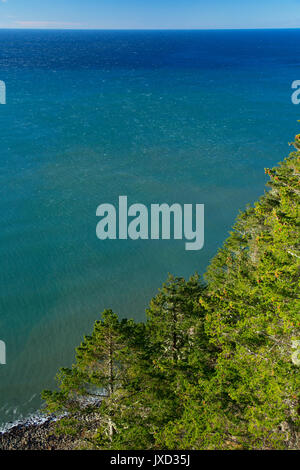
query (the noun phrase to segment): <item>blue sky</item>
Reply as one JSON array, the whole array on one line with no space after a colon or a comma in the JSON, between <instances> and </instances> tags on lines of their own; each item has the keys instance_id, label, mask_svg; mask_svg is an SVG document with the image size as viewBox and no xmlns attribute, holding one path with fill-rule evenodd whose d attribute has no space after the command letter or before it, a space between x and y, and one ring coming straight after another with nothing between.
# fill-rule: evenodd
<instances>
[{"instance_id":1,"label":"blue sky","mask_svg":"<svg viewBox=\"0 0 300 470\"><path fill-rule=\"evenodd\" d=\"M291 28L300 26L300 0L0 0L0 28L60 28L83 29L195 29L248 28Z\"/></svg>"}]
</instances>

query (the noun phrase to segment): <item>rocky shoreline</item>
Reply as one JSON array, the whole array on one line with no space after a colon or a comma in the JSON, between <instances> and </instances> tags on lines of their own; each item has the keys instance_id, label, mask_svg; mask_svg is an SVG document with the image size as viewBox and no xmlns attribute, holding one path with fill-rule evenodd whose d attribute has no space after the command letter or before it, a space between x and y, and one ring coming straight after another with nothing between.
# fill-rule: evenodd
<instances>
[{"instance_id":1,"label":"rocky shoreline","mask_svg":"<svg viewBox=\"0 0 300 470\"><path fill-rule=\"evenodd\" d=\"M36 422L31 421L17 424L6 431L0 434L0 451L21 450L44 450L48 451L55 450L70 450L74 449L74 442L71 438L64 436L57 436L54 431L55 421L53 418L48 418L41 422Z\"/></svg>"}]
</instances>

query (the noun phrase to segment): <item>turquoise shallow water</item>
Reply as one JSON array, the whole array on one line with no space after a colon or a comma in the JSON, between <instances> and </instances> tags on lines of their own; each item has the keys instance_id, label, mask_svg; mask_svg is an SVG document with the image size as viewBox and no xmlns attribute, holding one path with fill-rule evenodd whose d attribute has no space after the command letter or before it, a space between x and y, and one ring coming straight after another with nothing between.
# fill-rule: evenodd
<instances>
[{"instance_id":1,"label":"turquoise shallow water","mask_svg":"<svg viewBox=\"0 0 300 470\"><path fill-rule=\"evenodd\" d=\"M210 259L226 237L238 211L258 198L263 192L265 182L264 167L273 166L289 153L288 142L298 130L299 107L291 104L291 82L300 78L299 64L300 31L150 32L0 31L0 78L7 84L7 105L0 107L1 150L0 155L0 338L7 344L7 366L0 366L0 424L34 413L40 404L39 395L40 389L53 386L53 378L59 366L71 364L75 347L105 307L111 307L122 316L143 319L145 307L169 272L187 277L195 271L203 273ZM118 195L127 195L130 203L204 203L206 207L205 226L205 248L199 252L186 252L183 241L120 241L100 242L95 235L97 206L104 202L117 203Z\"/></svg>"}]
</instances>

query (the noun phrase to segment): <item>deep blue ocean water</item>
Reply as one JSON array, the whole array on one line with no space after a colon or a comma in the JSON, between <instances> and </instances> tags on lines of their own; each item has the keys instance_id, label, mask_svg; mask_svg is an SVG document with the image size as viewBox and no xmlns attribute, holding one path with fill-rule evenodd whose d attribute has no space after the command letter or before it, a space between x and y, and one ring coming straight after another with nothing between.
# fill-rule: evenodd
<instances>
[{"instance_id":1,"label":"deep blue ocean water","mask_svg":"<svg viewBox=\"0 0 300 470\"><path fill-rule=\"evenodd\" d=\"M265 181L264 168L274 165L289 153L288 143L299 130L300 107L291 103L291 83L300 78L300 30L220 31L26 31L0 30L0 77L7 85L7 105L0 105L0 338L7 344L7 366L0 366L0 423L11 421L34 412L40 406L39 391L54 384L53 377L60 366L71 365L75 348L105 307L112 308L122 316L143 319L145 307L169 272L186 277L196 271L203 273L209 261L226 237L239 210L252 203L263 193ZM117 203L118 195L127 195L130 203L205 203L205 248L198 252L185 252L183 241L118 241L100 242L96 237L96 207L103 202Z\"/></svg>"}]
</instances>

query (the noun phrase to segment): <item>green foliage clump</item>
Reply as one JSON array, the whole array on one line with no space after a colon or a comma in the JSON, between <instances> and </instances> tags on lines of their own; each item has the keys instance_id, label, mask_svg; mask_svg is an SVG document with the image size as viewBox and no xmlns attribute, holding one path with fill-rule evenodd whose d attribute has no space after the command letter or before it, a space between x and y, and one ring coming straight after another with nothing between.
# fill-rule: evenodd
<instances>
[{"instance_id":1,"label":"green foliage clump","mask_svg":"<svg viewBox=\"0 0 300 470\"><path fill-rule=\"evenodd\" d=\"M120 319L111 311L105 311L100 321L96 322L92 336L86 337L77 351L76 362L71 369L62 369L58 376L58 390L43 392L47 412L62 416L57 425L57 432L73 435L81 448L116 449L300 449L300 427L300 359L299 246L300 234L299 201L300 141L297 135L295 144L296 150L275 169L265 169L270 178L269 191L252 207L240 214L231 234L210 264L205 277L206 284L201 283L198 274L187 280L170 276L150 304L146 324Z\"/></svg>"}]
</instances>

